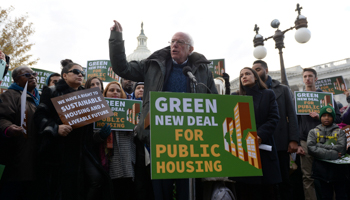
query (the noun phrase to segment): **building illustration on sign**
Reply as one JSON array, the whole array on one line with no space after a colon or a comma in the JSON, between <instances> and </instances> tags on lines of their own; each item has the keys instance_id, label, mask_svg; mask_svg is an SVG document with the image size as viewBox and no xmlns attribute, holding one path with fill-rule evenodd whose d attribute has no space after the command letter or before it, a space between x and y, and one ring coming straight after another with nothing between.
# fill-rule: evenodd
<instances>
[{"instance_id":1,"label":"building illustration on sign","mask_svg":"<svg viewBox=\"0 0 350 200\"><path fill-rule=\"evenodd\" d=\"M223 76L224 71L225 73L224 69L225 71L223 61L218 61L218 63L214 68L215 75L216 74L220 76Z\"/></svg>"},{"instance_id":2,"label":"building illustration on sign","mask_svg":"<svg viewBox=\"0 0 350 200\"><path fill-rule=\"evenodd\" d=\"M137 125L139 121L138 116L140 112L140 104L138 103L134 103L132 106L132 108L127 110L127 115L126 117L127 121L135 125Z\"/></svg>"},{"instance_id":3,"label":"building illustration on sign","mask_svg":"<svg viewBox=\"0 0 350 200\"><path fill-rule=\"evenodd\" d=\"M340 77L336 78L336 83L335 81L334 85L337 90L346 91L345 83L343 82L342 78L338 78Z\"/></svg>"},{"instance_id":4,"label":"building illustration on sign","mask_svg":"<svg viewBox=\"0 0 350 200\"><path fill-rule=\"evenodd\" d=\"M251 165L259 169L262 168L260 160L259 145L257 141L257 132L249 131L252 129L250 111L249 107L249 103L238 102L233 110L234 114L234 119L228 117L224 119L223 126L223 134L225 150L230 153L234 156L242 160L247 162Z\"/></svg>"},{"instance_id":5,"label":"building illustration on sign","mask_svg":"<svg viewBox=\"0 0 350 200\"><path fill-rule=\"evenodd\" d=\"M323 106L327 106L328 105L332 106L331 97L330 95L325 95L323 99L320 100L320 105L321 109Z\"/></svg>"},{"instance_id":6,"label":"building illustration on sign","mask_svg":"<svg viewBox=\"0 0 350 200\"><path fill-rule=\"evenodd\" d=\"M116 80L116 81L120 82L121 77L120 77L113 71L112 67L109 67L107 72L107 76L111 77L111 78Z\"/></svg>"}]
</instances>

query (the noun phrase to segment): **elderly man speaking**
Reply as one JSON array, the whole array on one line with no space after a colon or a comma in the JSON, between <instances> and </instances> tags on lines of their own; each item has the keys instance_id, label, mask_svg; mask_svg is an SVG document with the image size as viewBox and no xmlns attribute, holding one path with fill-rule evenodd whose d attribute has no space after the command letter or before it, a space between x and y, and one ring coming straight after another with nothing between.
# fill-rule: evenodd
<instances>
[{"instance_id":1,"label":"elderly man speaking","mask_svg":"<svg viewBox=\"0 0 350 200\"><path fill-rule=\"evenodd\" d=\"M124 44L122 37L122 28L119 22L115 21L111 29L111 33L109 41L110 57L114 72L120 76L127 79L139 82L144 82L144 87L143 108L140 120L136 130L138 139L148 147L150 143L150 128L144 129L144 120L149 111L149 91L185 92L191 92L190 86L191 82L189 78L182 73L185 66L190 66L193 74L199 84L196 88L196 93L213 93L218 94L213 80L213 76L207 65L211 63L201 54L194 52L193 41L191 37L187 34L182 32L178 32L174 34L170 42L170 46L166 47L155 52L146 59L139 61L132 61L128 63L126 59ZM156 199L172 199L172 186L173 180L157 180L153 182L154 195ZM177 199L188 199L189 188L188 179L177 179Z\"/></svg>"}]
</instances>

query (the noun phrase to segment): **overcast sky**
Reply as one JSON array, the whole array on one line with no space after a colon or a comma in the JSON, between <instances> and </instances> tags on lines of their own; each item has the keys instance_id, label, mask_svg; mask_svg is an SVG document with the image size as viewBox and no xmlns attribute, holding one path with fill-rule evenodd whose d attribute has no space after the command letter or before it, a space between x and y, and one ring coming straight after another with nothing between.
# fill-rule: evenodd
<instances>
[{"instance_id":1,"label":"overcast sky","mask_svg":"<svg viewBox=\"0 0 350 200\"><path fill-rule=\"evenodd\" d=\"M259 33L265 37L273 36L275 30L269 25L273 19L279 19L281 31L292 27L297 16L296 7L297 2L303 7L301 14L307 17L311 38L307 44L300 44L294 39L295 29L286 33L285 38L284 60L286 68L299 65L303 68L338 60L349 58L350 34L349 22L350 16L350 1L306 1L302 0L274 1L265 0L243 1L230 0L194 1L188 0L180 1L114 0L85 1L67 0L12 0L1 2L1 9L8 8L11 4L15 9L10 16L13 17L28 13L28 21L34 23L35 33L29 40L35 44L30 53L36 58L40 58L38 64L33 67L60 72L60 60L68 58L85 67L88 60L109 59L108 41L110 33L109 29L115 19L121 23L126 47L126 55L131 54L137 46L137 36L139 35L141 22L144 22L144 31L148 39L148 48L153 52L168 45L170 39L175 32L182 31L190 33L194 40L195 51L204 54L207 59L225 59L226 70L233 79L238 77L240 69L247 66L251 67L254 60L253 51L254 25L258 24L260 28ZM271 39L264 43L268 53L264 60L268 63L270 71L280 69L278 50L274 48L275 42Z\"/></svg>"}]
</instances>

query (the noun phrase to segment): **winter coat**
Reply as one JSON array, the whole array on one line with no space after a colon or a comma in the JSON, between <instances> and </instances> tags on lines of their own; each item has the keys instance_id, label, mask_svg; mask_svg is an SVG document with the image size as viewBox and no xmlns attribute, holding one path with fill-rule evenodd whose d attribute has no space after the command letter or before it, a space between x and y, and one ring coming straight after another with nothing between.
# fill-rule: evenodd
<instances>
[{"instance_id":1,"label":"winter coat","mask_svg":"<svg viewBox=\"0 0 350 200\"><path fill-rule=\"evenodd\" d=\"M256 124L257 134L261 139L263 144L272 146L272 151L260 150L260 155L262 167L263 177L255 177L233 178L235 180L255 184L274 184L279 183L282 181L277 153L277 149L275 143L273 134L277 126L279 119L278 106L275 99L275 95L273 91L268 89L259 89L257 84L251 88L245 87L246 94L253 97L254 108L255 118Z\"/></svg>"},{"instance_id":2,"label":"winter coat","mask_svg":"<svg viewBox=\"0 0 350 200\"><path fill-rule=\"evenodd\" d=\"M140 119L140 122L137 127L138 138L144 143L149 146L150 142L150 133L149 126L145 131L144 126L144 120L149 111L149 91L162 91L165 82L170 73L171 69L167 63L171 61L170 48L169 46L155 52L146 59L139 61L135 61L127 62L125 53L124 42L122 39L122 33L114 31L111 31L109 42L110 59L114 71L120 76L126 79L144 83L144 87L143 106ZM218 94L214 83L213 76L207 65L210 63L204 56L195 52L188 57L188 61L194 75L198 83L202 83L208 87L212 93ZM207 88L202 85L198 85L196 93L210 93Z\"/></svg>"},{"instance_id":3,"label":"winter coat","mask_svg":"<svg viewBox=\"0 0 350 200\"><path fill-rule=\"evenodd\" d=\"M62 78L55 86L49 87L44 87L41 97L41 101L34 116L35 122L39 128L40 139L41 141L39 148L40 169L47 173L44 176L55 177L54 180L48 180L53 184L57 184L56 191L49 192L52 194L59 192L65 193L66 192L64 188L66 185L70 185L69 191L70 199L83 199L82 195L87 193L83 190L85 181L83 161L84 157L90 159L96 168L102 175L105 185L103 186L105 190L105 199L111 199L111 182L108 173L102 168L98 154L98 144L100 143L95 142L98 135L93 135L93 128L92 124L77 128L64 137L58 135L58 129L59 125L63 124L58 115L51 101L52 98L74 92L76 91L69 87L65 81ZM78 90L84 89L81 85Z\"/></svg>"},{"instance_id":4,"label":"winter coat","mask_svg":"<svg viewBox=\"0 0 350 200\"><path fill-rule=\"evenodd\" d=\"M310 130L307 141L308 151L309 149L309 154L314 157L320 159L330 160L334 160L338 159L338 153L345 154L347 142L345 132L339 128L336 124L333 123L331 127L326 127L321 124L317 126L314 129ZM332 145L324 144L331 138L335 138L336 142L336 144Z\"/></svg>"},{"instance_id":5,"label":"winter coat","mask_svg":"<svg viewBox=\"0 0 350 200\"><path fill-rule=\"evenodd\" d=\"M13 124L20 126L21 120L21 99L22 91L12 89L8 89L6 92L0 95L0 160L0 164L6 165L1 181L32 181L36 178L35 175L37 144L37 134L36 127L33 121L33 116L36 110L36 106L32 97L27 94L26 99L26 115L27 139L23 136L13 137L8 137L2 134L5 132L6 128Z\"/></svg>"},{"instance_id":6,"label":"winter coat","mask_svg":"<svg viewBox=\"0 0 350 200\"><path fill-rule=\"evenodd\" d=\"M292 96L291 91L289 87L282 84L279 81L272 79L271 89L274 91L276 97L276 101L278 105L279 114L280 118L278 125L274 133L274 137L277 149L277 151L282 151L286 152L291 141L299 142L298 125L297 118L295 110L294 103Z\"/></svg>"},{"instance_id":7,"label":"winter coat","mask_svg":"<svg viewBox=\"0 0 350 200\"><path fill-rule=\"evenodd\" d=\"M334 122L332 126L326 127L321 124L317 126L309 132L307 141L308 153L315 158L313 165L313 177L327 182L334 181L345 180L348 175L347 165L342 164L334 164L319 160L318 159L330 160L334 160L338 159L338 153L345 154L346 152L347 141L345 132L338 127ZM334 145L330 144L324 144L331 138L337 141Z\"/></svg>"},{"instance_id":8,"label":"winter coat","mask_svg":"<svg viewBox=\"0 0 350 200\"><path fill-rule=\"evenodd\" d=\"M300 140L307 141L308 134L310 130L314 128L318 125L320 124L320 119L315 119L311 117L308 115L298 115L299 134L300 134L299 137ZM336 114L336 118L334 119L334 123L340 123L341 121L340 117L341 115L336 102L333 100L334 109ZM316 92L322 92L322 90L318 89L317 88Z\"/></svg>"},{"instance_id":9,"label":"winter coat","mask_svg":"<svg viewBox=\"0 0 350 200\"><path fill-rule=\"evenodd\" d=\"M110 159L109 172L110 175L112 179L121 178L134 178L134 167L136 159L136 147L134 141L134 132L132 131L112 131L113 137L113 154Z\"/></svg>"}]
</instances>

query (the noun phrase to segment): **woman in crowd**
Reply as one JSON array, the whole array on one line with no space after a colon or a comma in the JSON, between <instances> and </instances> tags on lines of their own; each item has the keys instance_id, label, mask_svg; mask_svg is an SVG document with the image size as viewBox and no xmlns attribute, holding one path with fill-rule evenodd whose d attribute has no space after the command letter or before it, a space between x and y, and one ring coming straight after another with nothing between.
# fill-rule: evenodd
<instances>
[{"instance_id":1,"label":"woman in crowd","mask_svg":"<svg viewBox=\"0 0 350 200\"><path fill-rule=\"evenodd\" d=\"M279 165L276 148L273 136L276 127L279 121L278 107L275 98L274 91L266 89L265 85L261 80L255 70L245 66L240 72L240 86L239 95L247 95L253 97L254 110L258 140L259 144L264 144L272 146L272 151L260 150L260 154L263 176L261 177L255 177L233 178L237 181L236 188L238 199L244 200L247 199L265 199L272 200L276 198L274 191L274 185L281 182L280 170Z\"/></svg>"},{"instance_id":2,"label":"woman in crowd","mask_svg":"<svg viewBox=\"0 0 350 200\"><path fill-rule=\"evenodd\" d=\"M102 80L100 78L96 77L92 77L90 78L86 81L85 86L86 89L98 87L100 90L102 94L104 90L104 89Z\"/></svg>"},{"instance_id":3,"label":"woman in crowd","mask_svg":"<svg viewBox=\"0 0 350 200\"><path fill-rule=\"evenodd\" d=\"M36 90L37 83L36 74L28 66L21 66L13 70L12 75L14 82L10 86L6 92L0 95L0 164L5 165L5 169L0 184L0 199L35 199L35 192L34 181L36 177L35 174L36 149L37 141L37 134L34 123L32 123L33 116L40 101L40 97L37 88ZM25 110L24 126L21 125L21 97L25 86L27 82L27 89Z\"/></svg>"},{"instance_id":4,"label":"woman in crowd","mask_svg":"<svg viewBox=\"0 0 350 200\"><path fill-rule=\"evenodd\" d=\"M109 173L111 177L113 183L114 193L115 199L124 199L122 200L134 199L135 194L134 185L134 173L135 155L135 151L134 136L133 132L129 131L112 131L113 137L113 149L107 154L107 158L109 161ZM126 95L122 88L121 84L118 82L110 82L106 87L103 93L104 97L126 99Z\"/></svg>"},{"instance_id":5,"label":"woman in crowd","mask_svg":"<svg viewBox=\"0 0 350 200\"><path fill-rule=\"evenodd\" d=\"M92 124L73 129L71 126L63 124L51 101L52 98L74 92L85 89L81 85L85 75L81 65L74 63L69 60L62 60L61 80L56 83L55 87L45 88L42 93L40 104L35 114L35 121L39 128L39 132L42 140L39 148L40 170L42 174L41 185L38 187L42 190L40 193L43 199L111 199L112 197L110 178L100 164L100 160L98 156L98 143L107 138L110 133L110 129L106 126L94 135Z\"/></svg>"}]
</instances>

